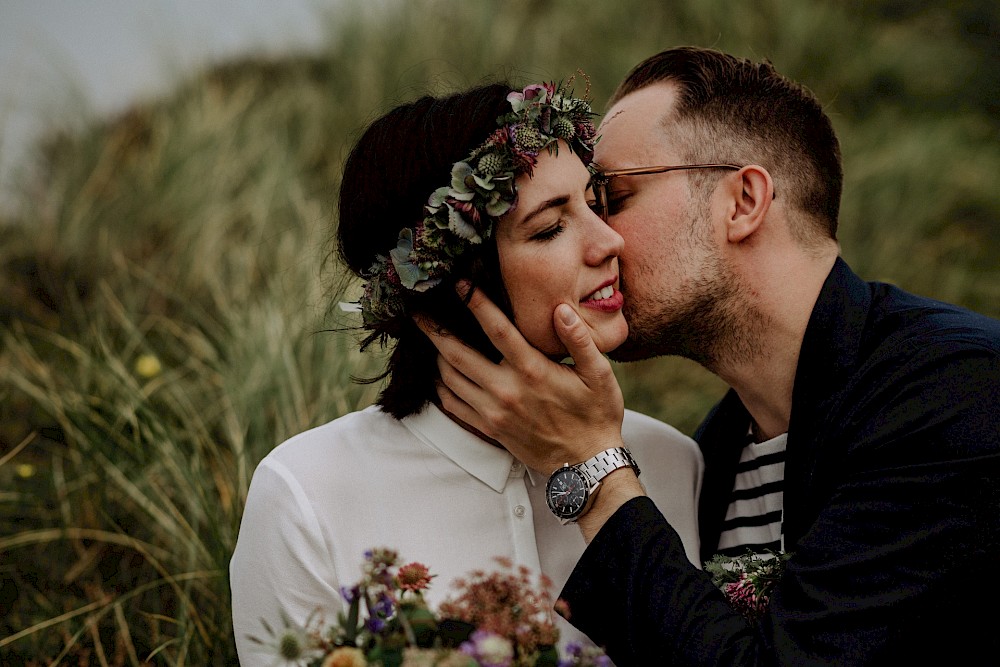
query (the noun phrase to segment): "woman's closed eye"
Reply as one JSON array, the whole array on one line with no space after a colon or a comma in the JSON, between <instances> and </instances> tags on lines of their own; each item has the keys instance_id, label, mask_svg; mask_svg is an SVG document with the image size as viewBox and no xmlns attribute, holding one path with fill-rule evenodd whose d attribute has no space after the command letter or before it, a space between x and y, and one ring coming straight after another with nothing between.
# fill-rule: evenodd
<instances>
[{"instance_id":1,"label":"woman's closed eye","mask_svg":"<svg viewBox=\"0 0 1000 667\"><path fill-rule=\"evenodd\" d=\"M566 228L561 219L554 224L549 226L548 226L531 236L531 240L544 241L551 240L560 234Z\"/></svg>"}]
</instances>

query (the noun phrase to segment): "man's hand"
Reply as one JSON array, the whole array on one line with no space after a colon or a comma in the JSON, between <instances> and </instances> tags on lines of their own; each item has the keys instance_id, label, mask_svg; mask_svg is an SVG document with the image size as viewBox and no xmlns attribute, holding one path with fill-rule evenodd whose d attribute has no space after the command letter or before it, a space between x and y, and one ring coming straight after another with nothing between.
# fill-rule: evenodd
<instances>
[{"instance_id":1,"label":"man's hand","mask_svg":"<svg viewBox=\"0 0 1000 667\"><path fill-rule=\"evenodd\" d=\"M531 346L509 320L484 294L477 290L471 296L469 307L490 339L504 357L504 362L496 364L455 338L435 328L432 322L417 322L439 350L439 366L443 384L438 391L444 409L489 437L498 441L528 466L547 474L565 463L579 463L608 448L622 446L621 432L624 410L622 394L609 363L596 347L586 327L570 306L559 305L553 316L555 329L576 365L555 363Z\"/></svg>"}]
</instances>

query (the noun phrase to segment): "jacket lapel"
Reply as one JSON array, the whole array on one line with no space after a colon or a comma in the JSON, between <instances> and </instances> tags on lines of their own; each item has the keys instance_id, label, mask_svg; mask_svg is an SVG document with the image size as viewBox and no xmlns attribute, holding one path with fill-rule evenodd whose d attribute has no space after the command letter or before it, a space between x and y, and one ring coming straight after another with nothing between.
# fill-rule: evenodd
<instances>
[{"instance_id":1,"label":"jacket lapel","mask_svg":"<svg viewBox=\"0 0 1000 667\"><path fill-rule=\"evenodd\" d=\"M791 550L815 520L824 500L822 470L818 465L828 436L837 430L835 424L825 425L825 419L835 406L856 362L872 300L870 286L853 273L844 261L838 257L820 293L805 333L795 377L786 456L783 504L783 527L786 549ZM701 447L705 461L705 473L699 507L699 525L703 560L709 560L716 552L742 449L745 444L751 418L735 391L731 389L705 418L693 437Z\"/></svg>"},{"instance_id":2,"label":"jacket lapel","mask_svg":"<svg viewBox=\"0 0 1000 667\"><path fill-rule=\"evenodd\" d=\"M785 468L783 525L786 549L791 551L816 519L826 499L829 465L822 465L823 458L836 454L838 435L844 427L830 421L842 397L842 393L856 365L872 301L870 286L853 273L844 261L838 258L819 295L804 336L794 383Z\"/></svg>"}]
</instances>

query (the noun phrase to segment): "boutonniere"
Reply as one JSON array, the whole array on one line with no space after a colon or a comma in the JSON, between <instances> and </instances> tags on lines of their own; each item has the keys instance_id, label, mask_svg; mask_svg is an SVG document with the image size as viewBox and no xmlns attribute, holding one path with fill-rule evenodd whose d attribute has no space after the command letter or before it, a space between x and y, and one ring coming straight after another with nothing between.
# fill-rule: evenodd
<instances>
[{"instance_id":1,"label":"boutonniere","mask_svg":"<svg viewBox=\"0 0 1000 667\"><path fill-rule=\"evenodd\" d=\"M758 622L767 611L773 590L784 571L791 553L767 551L760 554L749 553L744 556L730 557L719 555L705 563L704 569L712 575L713 582L721 589L732 606L751 622Z\"/></svg>"}]
</instances>

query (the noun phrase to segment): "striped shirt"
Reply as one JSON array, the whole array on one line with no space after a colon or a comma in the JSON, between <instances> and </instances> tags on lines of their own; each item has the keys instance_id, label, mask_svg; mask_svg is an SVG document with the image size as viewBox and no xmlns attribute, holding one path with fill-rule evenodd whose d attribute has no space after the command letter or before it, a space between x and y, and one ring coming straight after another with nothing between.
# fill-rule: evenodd
<instances>
[{"instance_id":1,"label":"striped shirt","mask_svg":"<svg viewBox=\"0 0 1000 667\"><path fill-rule=\"evenodd\" d=\"M785 453L787 440L787 433L757 444L750 437L742 451L732 494L720 538L718 552L728 556L745 555L748 550L758 554L768 550L776 552L783 549L783 536L782 519Z\"/></svg>"}]
</instances>

